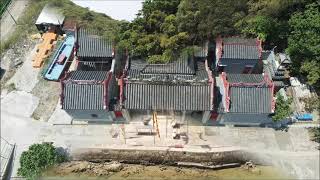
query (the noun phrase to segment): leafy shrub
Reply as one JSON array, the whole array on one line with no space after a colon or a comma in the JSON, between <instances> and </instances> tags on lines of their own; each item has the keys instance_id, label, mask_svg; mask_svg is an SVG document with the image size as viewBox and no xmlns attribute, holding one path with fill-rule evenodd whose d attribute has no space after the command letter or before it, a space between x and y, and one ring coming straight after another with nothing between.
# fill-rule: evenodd
<instances>
[{"instance_id":1,"label":"leafy shrub","mask_svg":"<svg viewBox=\"0 0 320 180\"><path fill-rule=\"evenodd\" d=\"M28 150L23 152L20 158L20 166L21 166L18 170L18 175L25 177L27 179L36 179L40 174L43 170L55 164L61 163L67 160L67 159L66 155L58 151L52 144L53 143L44 142L46 143L38 144L34 144L30 146Z\"/></svg>"},{"instance_id":2,"label":"leafy shrub","mask_svg":"<svg viewBox=\"0 0 320 180\"><path fill-rule=\"evenodd\" d=\"M8 92L10 92L16 90L16 87L14 83L10 83L7 87Z\"/></svg>"},{"instance_id":3,"label":"leafy shrub","mask_svg":"<svg viewBox=\"0 0 320 180\"><path fill-rule=\"evenodd\" d=\"M315 110L319 110L320 108L320 101L318 97L314 96L306 98L302 98L302 100L305 104L305 110L310 113L311 113Z\"/></svg>"},{"instance_id":4,"label":"leafy shrub","mask_svg":"<svg viewBox=\"0 0 320 180\"><path fill-rule=\"evenodd\" d=\"M279 121L284 119L288 117L292 114L292 109L291 111L290 104L292 103L292 99L285 100L278 92L277 96L275 113L272 117L273 121Z\"/></svg>"},{"instance_id":5,"label":"leafy shrub","mask_svg":"<svg viewBox=\"0 0 320 180\"><path fill-rule=\"evenodd\" d=\"M320 143L320 127L314 127L316 128L311 128L311 132L313 137L312 138L313 141Z\"/></svg>"}]
</instances>

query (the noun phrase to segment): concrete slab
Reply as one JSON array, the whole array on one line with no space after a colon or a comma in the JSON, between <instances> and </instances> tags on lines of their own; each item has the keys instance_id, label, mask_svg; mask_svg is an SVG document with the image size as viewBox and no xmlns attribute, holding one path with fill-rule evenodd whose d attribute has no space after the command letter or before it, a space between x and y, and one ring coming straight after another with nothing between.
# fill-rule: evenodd
<instances>
[{"instance_id":1,"label":"concrete slab","mask_svg":"<svg viewBox=\"0 0 320 180\"><path fill-rule=\"evenodd\" d=\"M10 114L17 117L22 117L26 118L30 117L37 106L39 102L39 98L36 97L29 93L22 91L13 91L8 94L1 100L1 116L3 116L2 114Z\"/></svg>"},{"instance_id":2,"label":"concrete slab","mask_svg":"<svg viewBox=\"0 0 320 180\"><path fill-rule=\"evenodd\" d=\"M48 122L49 123L53 125L71 125L72 123L72 117L68 114L62 109L61 110L60 100L59 100L55 109L55 110L49 119Z\"/></svg>"},{"instance_id":3,"label":"concrete slab","mask_svg":"<svg viewBox=\"0 0 320 180\"><path fill-rule=\"evenodd\" d=\"M16 156L14 162L13 174L16 175L17 171L19 167L19 160L21 153L25 150L32 144L39 141L37 137L41 128L46 126L46 124L39 122L35 121L30 117L38 104L39 101L38 98L29 93L21 91L12 91L6 96L1 100L1 137L5 138L9 143L16 144Z\"/></svg>"}]
</instances>

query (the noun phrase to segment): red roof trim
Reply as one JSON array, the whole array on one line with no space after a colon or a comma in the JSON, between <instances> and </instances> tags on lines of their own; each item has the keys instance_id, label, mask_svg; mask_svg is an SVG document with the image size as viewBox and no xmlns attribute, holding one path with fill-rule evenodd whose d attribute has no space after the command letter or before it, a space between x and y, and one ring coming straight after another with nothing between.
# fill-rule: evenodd
<instances>
[{"instance_id":1,"label":"red roof trim","mask_svg":"<svg viewBox=\"0 0 320 180\"><path fill-rule=\"evenodd\" d=\"M210 100L211 110L215 109L214 108L214 82L215 82L212 76L212 72L209 68L207 58L205 61L205 66L208 76L209 80L208 83L210 83L210 90L211 88L210 97L211 95Z\"/></svg>"},{"instance_id":2,"label":"red roof trim","mask_svg":"<svg viewBox=\"0 0 320 180\"><path fill-rule=\"evenodd\" d=\"M112 72L109 71L107 74L107 78L103 81L104 89L104 94L103 98L104 96L104 102L103 100L104 104L104 109L108 110L109 104L108 95L108 91L109 83L112 77Z\"/></svg>"},{"instance_id":3,"label":"red roof trim","mask_svg":"<svg viewBox=\"0 0 320 180\"><path fill-rule=\"evenodd\" d=\"M224 72L222 72L221 76L225 90L225 99L226 107L225 111L228 112L229 112L230 100L229 84L229 83L226 78L226 73Z\"/></svg>"}]
</instances>

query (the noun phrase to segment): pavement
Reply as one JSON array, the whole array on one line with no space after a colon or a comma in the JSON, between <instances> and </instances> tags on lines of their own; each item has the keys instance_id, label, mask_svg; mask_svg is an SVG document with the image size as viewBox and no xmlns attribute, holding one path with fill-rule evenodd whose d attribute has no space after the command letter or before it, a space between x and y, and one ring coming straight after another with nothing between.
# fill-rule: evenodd
<instances>
[{"instance_id":1,"label":"pavement","mask_svg":"<svg viewBox=\"0 0 320 180\"><path fill-rule=\"evenodd\" d=\"M188 140L173 140L172 135L173 130L169 125L167 129L165 121L159 121L160 137L147 135L137 135L137 127L141 127L142 123L135 121L129 124L97 125L93 124L81 125L72 125L68 124L70 117L60 114L60 123L63 118L67 119L65 125L53 125L49 122L43 122L34 120L30 117L37 104L37 98L29 93L18 91L13 91L2 99L1 104L1 123L1 136L12 143L16 143L17 147L17 154L13 174L15 176L19 163L18 161L21 153L34 143L49 142L54 142L54 146L66 148L71 152L75 151L82 148L132 148L139 149L154 148L158 149L171 147L179 145L185 150L201 152L214 151L235 150L244 149L253 152L262 158L266 158L269 162L300 179L309 178L319 178L319 174L317 170L319 169L319 152L316 148L316 143L309 141L309 136L308 131L304 128L291 128L286 132L265 128L208 127L198 126L183 126L180 131L188 134ZM62 110L57 107L55 114Z\"/></svg>"}]
</instances>

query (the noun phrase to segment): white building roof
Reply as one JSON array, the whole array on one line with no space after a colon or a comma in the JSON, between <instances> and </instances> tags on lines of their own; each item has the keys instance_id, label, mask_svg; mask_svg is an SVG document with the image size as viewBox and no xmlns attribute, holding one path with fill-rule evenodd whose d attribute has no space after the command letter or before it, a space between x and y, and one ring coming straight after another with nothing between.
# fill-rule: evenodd
<instances>
[{"instance_id":1,"label":"white building roof","mask_svg":"<svg viewBox=\"0 0 320 180\"><path fill-rule=\"evenodd\" d=\"M62 25L65 17L59 10L58 8L48 4L47 3L41 12L35 24L49 24L58 25Z\"/></svg>"}]
</instances>

